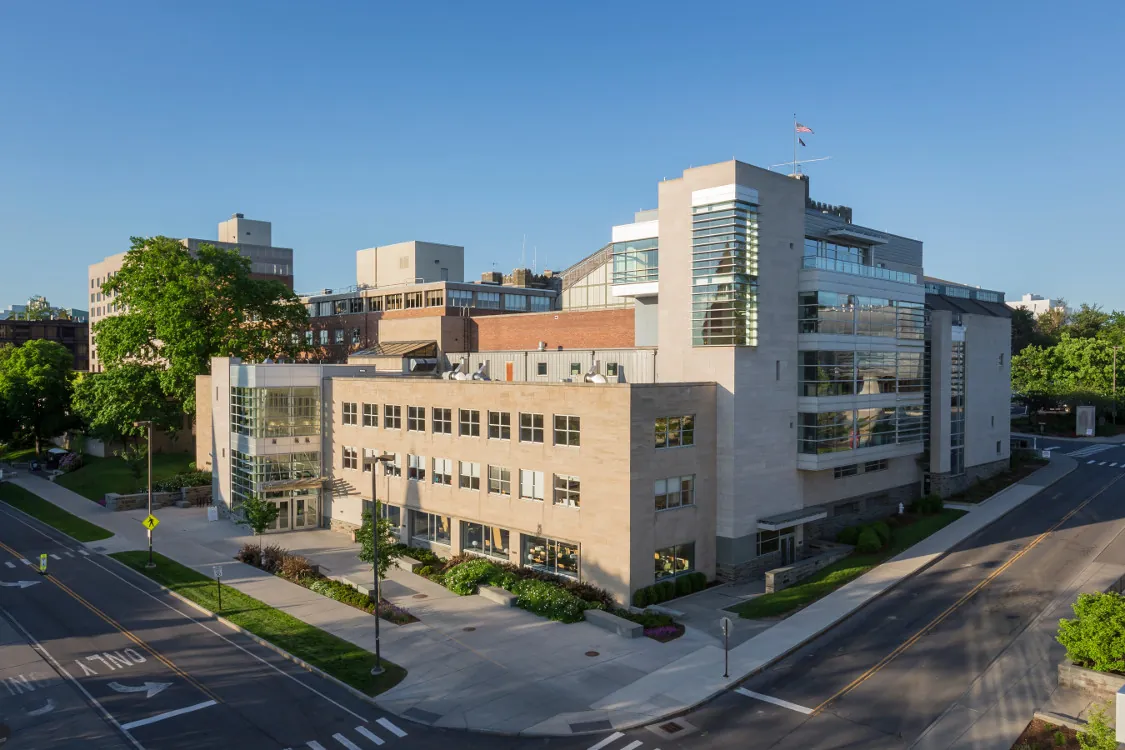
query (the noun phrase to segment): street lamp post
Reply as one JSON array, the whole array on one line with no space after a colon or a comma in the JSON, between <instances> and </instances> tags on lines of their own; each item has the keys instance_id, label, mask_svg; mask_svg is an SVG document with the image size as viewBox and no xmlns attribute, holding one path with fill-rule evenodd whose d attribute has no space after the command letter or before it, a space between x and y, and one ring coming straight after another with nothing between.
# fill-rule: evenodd
<instances>
[{"instance_id":1,"label":"street lamp post","mask_svg":"<svg viewBox=\"0 0 1125 750\"><path fill-rule=\"evenodd\" d=\"M134 421L134 427L147 427L147 503L148 515L152 516L152 435L153 425L151 420ZM148 529L148 547L149 555L146 568L154 568L155 564L153 560L152 530Z\"/></svg>"},{"instance_id":2,"label":"street lamp post","mask_svg":"<svg viewBox=\"0 0 1125 750\"><path fill-rule=\"evenodd\" d=\"M395 456L391 454L384 454L380 456L365 458L365 467L369 467L372 474L371 488L372 500L372 523L373 563L376 607L375 616L376 665L371 669L371 675L376 676L381 674L385 671L381 662L380 623L379 609L381 602L381 591L379 569L379 543L377 507L378 503L376 492L377 474L377 467L381 465L394 460ZM387 482L387 495L389 499L389 476Z\"/></svg>"}]
</instances>

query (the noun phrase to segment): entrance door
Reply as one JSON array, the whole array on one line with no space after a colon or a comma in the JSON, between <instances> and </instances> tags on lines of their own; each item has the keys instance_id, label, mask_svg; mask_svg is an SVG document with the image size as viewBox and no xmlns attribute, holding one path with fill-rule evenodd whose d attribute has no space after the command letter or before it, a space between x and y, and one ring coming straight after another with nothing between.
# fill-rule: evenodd
<instances>
[{"instance_id":1,"label":"entrance door","mask_svg":"<svg viewBox=\"0 0 1125 750\"><path fill-rule=\"evenodd\" d=\"M293 517L292 528L297 529L315 527L318 525L317 502L317 497L314 493L303 496L295 496L293 499Z\"/></svg>"},{"instance_id":2,"label":"entrance door","mask_svg":"<svg viewBox=\"0 0 1125 750\"><path fill-rule=\"evenodd\" d=\"M283 499L276 501L279 511L275 524L275 528L280 531L287 531L290 527L290 523L291 519L290 514L290 499Z\"/></svg>"},{"instance_id":3,"label":"entrance door","mask_svg":"<svg viewBox=\"0 0 1125 750\"><path fill-rule=\"evenodd\" d=\"M780 548L782 560L781 561L782 566L790 565L796 561L795 550L795 535L791 533L780 537Z\"/></svg>"}]
</instances>

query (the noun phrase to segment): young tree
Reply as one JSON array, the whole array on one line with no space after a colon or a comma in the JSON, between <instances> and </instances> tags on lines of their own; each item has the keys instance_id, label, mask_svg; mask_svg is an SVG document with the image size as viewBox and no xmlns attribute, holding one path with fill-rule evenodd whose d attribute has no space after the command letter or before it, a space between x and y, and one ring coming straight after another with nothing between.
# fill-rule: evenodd
<instances>
[{"instance_id":1,"label":"young tree","mask_svg":"<svg viewBox=\"0 0 1125 750\"><path fill-rule=\"evenodd\" d=\"M147 441L146 443L140 443L130 446L126 446L123 450L115 451L114 455L124 461L134 479L139 481L147 469L148 451Z\"/></svg>"},{"instance_id":2,"label":"young tree","mask_svg":"<svg viewBox=\"0 0 1125 750\"><path fill-rule=\"evenodd\" d=\"M279 511L278 505L260 498L255 495L250 495L243 501L241 508L245 522L259 538L259 551L262 547L261 535L276 521Z\"/></svg>"},{"instance_id":3,"label":"young tree","mask_svg":"<svg viewBox=\"0 0 1125 750\"><path fill-rule=\"evenodd\" d=\"M235 356L254 362L270 357L292 357L303 350L303 337L292 335L305 329L308 314L294 293L278 281L252 279L249 259L233 252L202 244L194 255L177 239L162 237L134 238L121 270L101 287L124 311L94 324L95 341L106 370L127 363L158 366L162 392L182 404L186 413L195 414L195 376L209 372L211 356Z\"/></svg>"},{"instance_id":4,"label":"young tree","mask_svg":"<svg viewBox=\"0 0 1125 750\"><path fill-rule=\"evenodd\" d=\"M375 539L378 538L378 559L377 568L380 581L385 577L394 561L402 556L403 552L398 546L398 538L391 521L380 514L373 526L373 517L371 511L364 511L362 515L362 524L357 536L361 543L361 549L359 555L360 560L367 563L375 563ZM376 502L376 513L382 504ZM381 591L378 598L381 600Z\"/></svg>"},{"instance_id":5,"label":"young tree","mask_svg":"<svg viewBox=\"0 0 1125 750\"><path fill-rule=\"evenodd\" d=\"M1057 342L1068 324L1069 319L1065 305L1065 300L1059 299L1057 307L1040 314L1037 319L1037 326L1039 331L1053 342Z\"/></svg>"},{"instance_id":6,"label":"young tree","mask_svg":"<svg viewBox=\"0 0 1125 750\"><path fill-rule=\"evenodd\" d=\"M73 357L65 347L56 342L44 340L31 340L18 347L6 347L0 350L0 404L11 427L21 436L32 439L37 455L41 452L42 443L64 431L72 420L69 410L73 377Z\"/></svg>"},{"instance_id":7,"label":"young tree","mask_svg":"<svg viewBox=\"0 0 1125 750\"><path fill-rule=\"evenodd\" d=\"M183 412L177 403L165 396L161 388L159 367L126 362L102 372L81 374L75 383L72 403L75 414L85 421L89 435L108 441L125 440L145 434L145 428L134 427L135 422L152 420L155 429L174 432L183 426Z\"/></svg>"}]
</instances>

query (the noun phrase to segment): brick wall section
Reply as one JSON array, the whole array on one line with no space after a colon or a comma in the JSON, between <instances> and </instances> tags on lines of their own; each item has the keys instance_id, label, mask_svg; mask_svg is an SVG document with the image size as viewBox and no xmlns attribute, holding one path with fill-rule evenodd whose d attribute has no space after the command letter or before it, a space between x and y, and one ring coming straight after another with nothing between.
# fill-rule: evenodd
<instances>
[{"instance_id":1,"label":"brick wall section","mask_svg":"<svg viewBox=\"0 0 1125 750\"><path fill-rule=\"evenodd\" d=\"M540 341L545 342L548 349L630 348L634 346L634 312L631 308L583 311L562 311L506 315L473 319L476 330L476 350L481 351L535 349Z\"/></svg>"}]
</instances>

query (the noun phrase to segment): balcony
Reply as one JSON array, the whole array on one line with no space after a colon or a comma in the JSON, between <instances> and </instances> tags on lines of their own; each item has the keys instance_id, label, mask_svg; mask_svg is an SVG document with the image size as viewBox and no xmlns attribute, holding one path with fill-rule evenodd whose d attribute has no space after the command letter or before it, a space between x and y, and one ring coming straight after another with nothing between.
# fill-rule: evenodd
<instances>
[{"instance_id":1,"label":"balcony","mask_svg":"<svg viewBox=\"0 0 1125 750\"><path fill-rule=\"evenodd\" d=\"M911 273L878 267L814 256L804 256L802 260L802 268L836 272L876 279L918 285L918 275Z\"/></svg>"}]
</instances>

